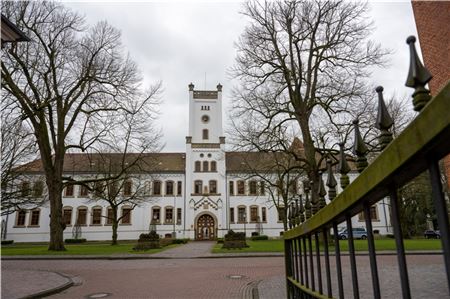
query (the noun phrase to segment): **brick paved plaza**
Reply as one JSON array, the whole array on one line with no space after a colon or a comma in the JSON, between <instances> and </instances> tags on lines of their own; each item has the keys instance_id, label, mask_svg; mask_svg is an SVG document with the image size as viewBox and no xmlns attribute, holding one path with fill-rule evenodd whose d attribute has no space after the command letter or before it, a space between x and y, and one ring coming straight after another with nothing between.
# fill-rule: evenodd
<instances>
[{"instance_id":1,"label":"brick paved plaza","mask_svg":"<svg viewBox=\"0 0 450 299\"><path fill-rule=\"evenodd\" d=\"M213 242L191 242L186 245L171 249L154 255L152 259L80 260L55 260L50 258L46 260L2 260L2 299L19 298L26 294L26 288L38 286L58 277L52 277L52 271L71 278L75 285L50 298L86 298L90 295L103 293L108 294L107 298L251 298L272 299L285 297L284 270L284 257L248 257L244 255L231 257L219 257L210 253ZM449 298L442 254L423 254L421 255L408 255L407 259L413 298ZM397 267L397 259L395 255L379 255L377 258L383 298L401 298L401 293ZM369 260L367 255L361 255L357 257L359 283L361 298L373 298L372 292ZM342 257L345 297L350 297L352 287L348 255ZM334 270L335 258L331 256L333 295L337 297L337 284ZM51 272L35 272L33 278L33 270L46 271Z\"/></svg>"}]
</instances>

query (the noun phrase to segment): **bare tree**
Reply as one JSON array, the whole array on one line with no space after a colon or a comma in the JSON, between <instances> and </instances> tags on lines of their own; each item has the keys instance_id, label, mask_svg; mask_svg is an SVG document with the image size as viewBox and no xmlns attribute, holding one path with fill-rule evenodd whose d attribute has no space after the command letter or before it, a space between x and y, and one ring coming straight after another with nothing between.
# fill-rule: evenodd
<instances>
[{"instance_id":1,"label":"bare tree","mask_svg":"<svg viewBox=\"0 0 450 299\"><path fill-rule=\"evenodd\" d=\"M319 185L319 163L316 156L321 147L314 138L313 131L321 127L314 117L320 115L331 123L336 123L338 115L347 113L353 102L368 97L367 79L373 66L382 65L387 52L368 39L372 26L367 17L368 5L357 2L333 1L250 1L245 4L243 13L251 20L237 44L238 54L232 73L241 83L235 91L234 118L251 120L256 130L253 135L267 145L264 137L274 132L283 131L287 127L292 127L300 132L304 146L304 152L301 161L311 183L313 199L317 200ZM328 126L322 129L327 131Z\"/></svg>"},{"instance_id":2,"label":"bare tree","mask_svg":"<svg viewBox=\"0 0 450 299\"><path fill-rule=\"evenodd\" d=\"M1 131L1 204L2 207L1 212L2 216L10 214L18 210L27 208L31 209L43 204L42 189L41 182L36 182L34 186L23 181L23 176L27 169L19 166L37 158L37 149L34 137L29 129L20 119L20 111L15 103L6 97L3 97L1 105L1 118L2 122Z\"/></svg>"},{"instance_id":3,"label":"bare tree","mask_svg":"<svg viewBox=\"0 0 450 299\"><path fill-rule=\"evenodd\" d=\"M63 177L63 169L65 154L70 150L85 151L108 144L123 117L123 113L129 111L129 107L142 105L154 96L160 85L156 85L147 92L143 92L141 86L141 77L136 65L124 52L120 40L120 32L105 22L101 22L91 27L86 26L83 17L57 2L18 2L2 1L2 12L20 28L33 41L26 44L9 45L3 49L1 65L2 71L2 91L15 99L20 105L24 120L29 123L38 145L46 180L50 205L50 237L49 250L65 250L63 240L64 222L62 216L62 190L67 185L74 184L73 179Z\"/></svg>"}]
</instances>

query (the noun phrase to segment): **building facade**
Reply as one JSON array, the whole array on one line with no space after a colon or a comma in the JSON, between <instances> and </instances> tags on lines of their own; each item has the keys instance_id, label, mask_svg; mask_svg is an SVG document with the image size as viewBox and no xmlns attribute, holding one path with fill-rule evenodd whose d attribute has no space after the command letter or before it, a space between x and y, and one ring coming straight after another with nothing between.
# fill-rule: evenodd
<instances>
[{"instance_id":1,"label":"building facade","mask_svg":"<svg viewBox=\"0 0 450 299\"><path fill-rule=\"evenodd\" d=\"M151 224L156 225L157 232L162 236L174 235L178 238L188 238L198 240L211 240L224 236L229 229L245 232L248 237L255 232L273 237L279 237L284 229L282 219L283 215L279 213L264 181L250 173L247 169L249 158L256 164L263 160L263 153L226 152L222 123L222 85L218 85L216 90L203 91L194 89L194 84L189 84L189 123L185 153L154 153L144 154L139 174L125 182L121 197L125 197L138 192L142 199L136 207L126 204L120 207L119 212L123 217L120 222L118 230L118 239L127 240L137 239L141 233L147 233ZM63 216L66 227L63 238L72 238L76 230L81 230L81 237L90 240L109 240L112 234L110 216L112 212L107 202L94 197L88 189L80 185L67 186L63 191ZM49 204L43 204L37 208L17 211L7 217L7 238L19 242L40 242L49 240ZM66 154L64 171L75 179L91 178L96 175L98 160L85 154ZM21 183L24 191L23 196L45 196L42 168L38 160L27 165L27 174ZM387 201L383 201L372 208L373 228L381 234L390 234L389 207ZM365 227L363 218L358 215L353 218L353 227ZM303 194L302 181L299 177L292 194ZM353 170L349 175L352 180L358 175Z\"/></svg>"}]
</instances>

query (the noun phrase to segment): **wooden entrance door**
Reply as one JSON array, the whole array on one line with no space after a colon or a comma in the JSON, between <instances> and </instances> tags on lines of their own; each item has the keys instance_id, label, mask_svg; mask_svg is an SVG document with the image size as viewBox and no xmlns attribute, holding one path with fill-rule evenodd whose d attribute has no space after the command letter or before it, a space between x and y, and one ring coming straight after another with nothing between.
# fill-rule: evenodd
<instances>
[{"instance_id":1,"label":"wooden entrance door","mask_svg":"<svg viewBox=\"0 0 450 299\"><path fill-rule=\"evenodd\" d=\"M211 240L215 239L215 223L213 217L209 215L203 215L201 216L200 216L197 222L197 232L196 239L199 240Z\"/></svg>"}]
</instances>

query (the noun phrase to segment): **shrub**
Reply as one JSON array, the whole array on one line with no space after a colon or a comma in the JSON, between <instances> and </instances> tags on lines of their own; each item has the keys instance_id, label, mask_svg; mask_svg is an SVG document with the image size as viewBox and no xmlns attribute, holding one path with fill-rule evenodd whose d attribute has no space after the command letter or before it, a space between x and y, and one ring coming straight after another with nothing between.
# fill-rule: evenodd
<instances>
[{"instance_id":1,"label":"shrub","mask_svg":"<svg viewBox=\"0 0 450 299\"><path fill-rule=\"evenodd\" d=\"M260 235L258 236L253 236L252 235L251 240L255 241L262 240L267 240L270 238L266 235Z\"/></svg>"},{"instance_id":2,"label":"shrub","mask_svg":"<svg viewBox=\"0 0 450 299\"><path fill-rule=\"evenodd\" d=\"M217 238L217 243L219 244L223 244L224 243L224 239L222 238Z\"/></svg>"},{"instance_id":3,"label":"shrub","mask_svg":"<svg viewBox=\"0 0 450 299\"><path fill-rule=\"evenodd\" d=\"M65 239L65 243L70 244L75 244L82 243L86 242L86 239L84 238L80 238L82 239Z\"/></svg>"},{"instance_id":4,"label":"shrub","mask_svg":"<svg viewBox=\"0 0 450 299\"><path fill-rule=\"evenodd\" d=\"M164 239L160 239L159 243L161 244L159 245L163 247L173 244L173 240L175 239L167 238L162 238Z\"/></svg>"},{"instance_id":5,"label":"shrub","mask_svg":"<svg viewBox=\"0 0 450 299\"><path fill-rule=\"evenodd\" d=\"M252 237L259 236L259 232L252 232L251 235Z\"/></svg>"},{"instance_id":6,"label":"shrub","mask_svg":"<svg viewBox=\"0 0 450 299\"><path fill-rule=\"evenodd\" d=\"M1 243L1 245L8 245L13 244L14 240L2 240Z\"/></svg>"},{"instance_id":7,"label":"shrub","mask_svg":"<svg viewBox=\"0 0 450 299\"><path fill-rule=\"evenodd\" d=\"M245 240L245 233L243 232L239 232L237 233L232 230L229 230L227 234L225 235L224 240L227 241Z\"/></svg>"},{"instance_id":8,"label":"shrub","mask_svg":"<svg viewBox=\"0 0 450 299\"><path fill-rule=\"evenodd\" d=\"M174 239L172 240L172 244L184 244L188 243L189 239L188 238L185 238L181 239Z\"/></svg>"},{"instance_id":9,"label":"shrub","mask_svg":"<svg viewBox=\"0 0 450 299\"><path fill-rule=\"evenodd\" d=\"M395 238L393 234L387 234L386 237L392 239L394 239Z\"/></svg>"}]
</instances>

